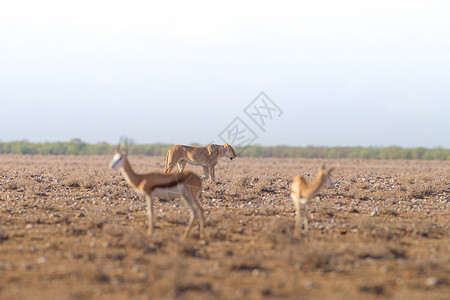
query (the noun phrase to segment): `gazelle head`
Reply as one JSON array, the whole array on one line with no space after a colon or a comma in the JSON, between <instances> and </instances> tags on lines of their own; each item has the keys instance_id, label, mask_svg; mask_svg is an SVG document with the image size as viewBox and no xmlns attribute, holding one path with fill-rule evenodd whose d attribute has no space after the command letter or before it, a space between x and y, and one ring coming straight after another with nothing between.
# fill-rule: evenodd
<instances>
[{"instance_id":1,"label":"gazelle head","mask_svg":"<svg viewBox=\"0 0 450 300\"><path fill-rule=\"evenodd\" d=\"M331 187L333 186L333 182L331 180L331 173L334 169L334 167L326 168L325 165L322 165L320 169L319 167L318 177L320 177L323 184L325 184L329 187Z\"/></svg>"},{"instance_id":2,"label":"gazelle head","mask_svg":"<svg viewBox=\"0 0 450 300\"><path fill-rule=\"evenodd\" d=\"M226 143L225 145L224 143L225 155L225 156L229 158L231 160L232 160L237 157L237 156L234 150L231 145L230 145Z\"/></svg>"},{"instance_id":3,"label":"gazelle head","mask_svg":"<svg viewBox=\"0 0 450 300\"><path fill-rule=\"evenodd\" d=\"M111 145L115 153L109 165L110 168L118 168L123 167L124 159L126 158L127 154L127 149L124 141L123 141L119 148L114 145Z\"/></svg>"}]
</instances>

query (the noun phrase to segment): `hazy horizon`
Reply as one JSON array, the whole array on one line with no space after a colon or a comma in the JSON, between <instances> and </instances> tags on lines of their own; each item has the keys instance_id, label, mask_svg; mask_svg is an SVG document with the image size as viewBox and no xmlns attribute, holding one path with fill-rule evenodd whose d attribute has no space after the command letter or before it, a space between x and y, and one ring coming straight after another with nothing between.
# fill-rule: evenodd
<instances>
[{"instance_id":1,"label":"hazy horizon","mask_svg":"<svg viewBox=\"0 0 450 300\"><path fill-rule=\"evenodd\" d=\"M405 149L423 148L430 149L450 149L442 146L427 147L421 146L417 146L405 147L393 144L391 145L369 145L365 146L357 145L300 145L274 144L269 144L253 143L249 146L266 147L289 147L293 148L297 147L302 148L311 147L342 148L351 148L355 147L370 148L382 148L399 147ZM79 140L83 143L91 145L95 145L99 144L106 143L113 145L119 145L122 141L120 138L115 141L111 142L105 141L89 142L77 137L68 140L46 141L32 141L25 139L18 140L4 141L0 140L0 143L28 142L33 144L56 143L69 143L73 140ZM134 139L128 139L128 144L143 145L176 145L180 143L162 142L140 143L135 141ZM210 143L200 143L193 141L194 142L185 143L182 145L199 146L206 146L212 143L219 144L224 144L220 141L213 141Z\"/></svg>"},{"instance_id":2,"label":"hazy horizon","mask_svg":"<svg viewBox=\"0 0 450 300\"><path fill-rule=\"evenodd\" d=\"M65 2L46 0L36 2L24 0L0 4L0 106L2 131L0 141L63 142L76 138L88 143L106 142L115 143L124 135L138 144L207 144L227 141L242 144L305 146L349 146L450 148L450 39L450 3L445 1L379 1L372 3L353 1L280 2L256 1L216 3L207 1L172 1L168 2L142 1L89 1Z\"/></svg>"}]
</instances>

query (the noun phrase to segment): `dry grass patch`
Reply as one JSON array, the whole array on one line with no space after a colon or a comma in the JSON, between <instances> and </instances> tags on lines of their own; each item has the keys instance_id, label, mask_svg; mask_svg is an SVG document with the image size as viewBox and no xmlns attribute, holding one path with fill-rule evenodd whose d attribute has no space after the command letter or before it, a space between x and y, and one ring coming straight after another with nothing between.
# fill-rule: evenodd
<instances>
[{"instance_id":1,"label":"dry grass patch","mask_svg":"<svg viewBox=\"0 0 450 300\"><path fill-rule=\"evenodd\" d=\"M293 240L292 236L293 234L294 226L293 217L291 221L283 219L277 218L276 217L267 221L267 223L264 227L264 233L267 239L275 245L282 248L286 245L290 244Z\"/></svg>"},{"instance_id":2,"label":"dry grass patch","mask_svg":"<svg viewBox=\"0 0 450 300\"><path fill-rule=\"evenodd\" d=\"M343 257L344 253L335 248L330 247L324 242L313 241L307 242L295 241L294 243L288 244L281 249L281 257L287 261L288 263L296 268L305 272L314 271L319 271L323 273L332 272L339 272L340 270L339 266L341 257Z\"/></svg>"}]
</instances>

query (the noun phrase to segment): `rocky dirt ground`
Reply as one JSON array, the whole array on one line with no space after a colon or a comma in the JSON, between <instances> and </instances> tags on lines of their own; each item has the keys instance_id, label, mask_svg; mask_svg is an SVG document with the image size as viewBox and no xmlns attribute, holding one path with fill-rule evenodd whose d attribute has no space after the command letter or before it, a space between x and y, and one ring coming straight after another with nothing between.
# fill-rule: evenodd
<instances>
[{"instance_id":1,"label":"rocky dirt ground","mask_svg":"<svg viewBox=\"0 0 450 300\"><path fill-rule=\"evenodd\" d=\"M120 172L106 168L112 156L28 156L0 155L0 299L338 299L448 299L450 292L450 254L449 231L450 162L426 161L325 160L313 159L237 158L234 162L220 161L216 173L218 181L204 181L201 199L207 217L206 240L199 240L197 226L186 241L179 240L190 216L180 200L155 202L156 229L152 239L146 237L145 203L125 182ZM321 164L338 166L333 174L334 187L324 189L312 200L310 215L310 239L291 239L294 223L294 207L289 196L290 180L300 172L311 182ZM163 170L164 157L130 156L130 161L137 172ZM191 167L196 173L201 174L201 168Z\"/></svg>"}]
</instances>

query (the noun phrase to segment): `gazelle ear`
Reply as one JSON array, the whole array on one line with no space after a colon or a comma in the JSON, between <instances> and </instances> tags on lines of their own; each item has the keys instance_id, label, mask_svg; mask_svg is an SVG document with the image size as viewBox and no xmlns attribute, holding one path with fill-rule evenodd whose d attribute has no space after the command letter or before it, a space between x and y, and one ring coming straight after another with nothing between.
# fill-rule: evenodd
<instances>
[{"instance_id":1,"label":"gazelle ear","mask_svg":"<svg viewBox=\"0 0 450 300\"><path fill-rule=\"evenodd\" d=\"M116 146L112 144L110 144L111 147L114 152L114 153L118 153L119 152Z\"/></svg>"}]
</instances>

